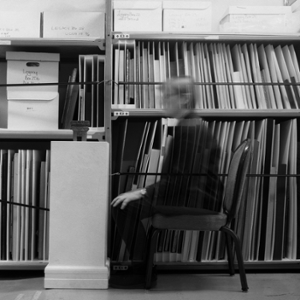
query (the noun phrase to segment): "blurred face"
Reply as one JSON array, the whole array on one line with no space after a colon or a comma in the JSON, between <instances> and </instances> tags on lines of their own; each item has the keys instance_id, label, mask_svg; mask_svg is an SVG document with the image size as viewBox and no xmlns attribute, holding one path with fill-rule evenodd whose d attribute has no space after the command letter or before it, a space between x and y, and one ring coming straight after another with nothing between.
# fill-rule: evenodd
<instances>
[{"instance_id":1,"label":"blurred face","mask_svg":"<svg viewBox=\"0 0 300 300\"><path fill-rule=\"evenodd\" d=\"M191 106L193 107L194 92L194 88L192 79L188 78L179 78L175 79L171 79L165 83L162 87L162 95L163 107L167 116L173 118L182 118L190 112Z\"/></svg>"},{"instance_id":2,"label":"blurred face","mask_svg":"<svg viewBox=\"0 0 300 300\"><path fill-rule=\"evenodd\" d=\"M166 115L169 117L176 118L180 117L182 112L182 100L180 96L177 94L171 92L173 91L166 91L166 89L163 93L163 103Z\"/></svg>"}]
</instances>

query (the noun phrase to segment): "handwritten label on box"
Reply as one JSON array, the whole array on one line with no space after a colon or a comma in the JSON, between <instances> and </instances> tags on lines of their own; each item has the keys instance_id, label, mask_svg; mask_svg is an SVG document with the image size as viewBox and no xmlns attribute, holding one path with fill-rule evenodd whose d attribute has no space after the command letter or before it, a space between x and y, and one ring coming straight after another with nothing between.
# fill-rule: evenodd
<instances>
[{"instance_id":1,"label":"handwritten label on box","mask_svg":"<svg viewBox=\"0 0 300 300\"><path fill-rule=\"evenodd\" d=\"M162 20L161 9L160 8L156 9L144 9L146 10L140 9L114 9L114 31L134 31L138 32L143 31L143 32L156 31L162 31Z\"/></svg>"},{"instance_id":2,"label":"handwritten label on box","mask_svg":"<svg viewBox=\"0 0 300 300\"><path fill-rule=\"evenodd\" d=\"M51 34L55 36L68 37L75 37L73 38L79 37L77 38L86 37L90 37L91 35L91 34L86 27L82 26L81 27L69 26L51 26L49 30L53 33Z\"/></svg>"},{"instance_id":3,"label":"handwritten label on box","mask_svg":"<svg viewBox=\"0 0 300 300\"><path fill-rule=\"evenodd\" d=\"M23 78L22 82L25 84L33 84L40 83L40 76L38 71L36 70L32 71L27 69L23 69L23 73L22 73L24 77Z\"/></svg>"},{"instance_id":4,"label":"handwritten label on box","mask_svg":"<svg viewBox=\"0 0 300 300\"><path fill-rule=\"evenodd\" d=\"M283 15L266 15L260 14L262 15L248 14L237 14L235 15L231 15L230 18L230 23L237 25L251 24L255 24L257 22L269 22L273 24L280 24L284 25L285 23L285 16Z\"/></svg>"},{"instance_id":5,"label":"handwritten label on box","mask_svg":"<svg viewBox=\"0 0 300 300\"><path fill-rule=\"evenodd\" d=\"M131 11L129 10L117 10L116 13L115 18L116 16L117 21L126 21L139 22L141 21L141 17L145 14L138 10Z\"/></svg>"},{"instance_id":6,"label":"handwritten label on box","mask_svg":"<svg viewBox=\"0 0 300 300\"><path fill-rule=\"evenodd\" d=\"M3 38L10 37L15 37L20 35L20 29L17 27L0 27L0 37L5 37Z\"/></svg>"}]
</instances>

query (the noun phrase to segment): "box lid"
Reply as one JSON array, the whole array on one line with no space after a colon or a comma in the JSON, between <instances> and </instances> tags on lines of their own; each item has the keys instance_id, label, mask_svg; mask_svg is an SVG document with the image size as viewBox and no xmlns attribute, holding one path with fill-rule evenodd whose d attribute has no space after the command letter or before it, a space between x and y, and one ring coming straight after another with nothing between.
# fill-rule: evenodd
<instances>
[{"instance_id":1,"label":"box lid","mask_svg":"<svg viewBox=\"0 0 300 300\"><path fill-rule=\"evenodd\" d=\"M300 0L296 1L291 5L291 8L292 12L299 11L300 9Z\"/></svg>"},{"instance_id":2,"label":"box lid","mask_svg":"<svg viewBox=\"0 0 300 300\"><path fill-rule=\"evenodd\" d=\"M267 15L278 14L282 15L283 14L291 13L291 7L289 6L229 6L224 16L228 15L229 14L260 14Z\"/></svg>"},{"instance_id":3,"label":"box lid","mask_svg":"<svg viewBox=\"0 0 300 300\"><path fill-rule=\"evenodd\" d=\"M60 59L60 54L58 53L53 53L33 52L25 52L11 51L7 51L6 54L6 58L7 60L28 61L39 61L58 62Z\"/></svg>"},{"instance_id":4,"label":"box lid","mask_svg":"<svg viewBox=\"0 0 300 300\"><path fill-rule=\"evenodd\" d=\"M161 1L130 1L122 1L118 0L120 1L113 1L113 8L116 9L124 9L124 10L128 9L132 10L133 9L143 10L150 9L157 9L162 7Z\"/></svg>"},{"instance_id":5,"label":"box lid","mask_svg":"<svg viewBox=\"0 0 300 300\"><path fill-rule=\"evenodd\" d=\"M204 10L210 7L211 5L211 1L194 1L177 0L173 1L163 1L163 9L179 9L190 10L195 9L200 10Z\"/></svg>"},{"instance_id":6,"label":"box lid","mask_svg":"<svg viewBox=\"0 0 300 300\"><path fill-rule=\"evenodd\" d=\"M58 92L56 91L30 91L24 92L24 89L20 90L18 90L16 86L14 89L7 89L7 100L20 100L47 101L53 100L58 96Z\"/></svg>"}]
</instances>

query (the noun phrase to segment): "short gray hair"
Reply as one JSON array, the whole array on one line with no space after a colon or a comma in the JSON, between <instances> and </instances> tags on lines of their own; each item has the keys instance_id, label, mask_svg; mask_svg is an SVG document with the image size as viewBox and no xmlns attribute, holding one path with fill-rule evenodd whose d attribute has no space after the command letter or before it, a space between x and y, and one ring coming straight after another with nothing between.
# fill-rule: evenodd
<instances>
[{"instance_id":1,"label":"short gray hair","mask_svg":"<svg viewBox=\"0 0 300 300\"><path fill-rule=\"evenodd\" d=\"M194 81L192 77L188 76L181 76L177 77L173 77L169 79L166 80L162 87L165 96L166 95L181 95L188 94L190 95L189 100L191 100L187 104L185 108L190 109L196 108L195 107L196 99L196 91Z\"/></svg>"}]
</instances>

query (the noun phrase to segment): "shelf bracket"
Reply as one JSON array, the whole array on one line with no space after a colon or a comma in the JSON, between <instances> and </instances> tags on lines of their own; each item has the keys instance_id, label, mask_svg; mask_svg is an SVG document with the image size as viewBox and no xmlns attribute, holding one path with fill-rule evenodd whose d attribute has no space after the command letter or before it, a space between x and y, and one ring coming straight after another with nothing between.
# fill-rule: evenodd
<instances>
[{"instance_id":1,"label":"shelf bracket","mask_svg":"<svg viewBox=\"0 0 300 300\"><path fill-rule=\"evenodd\" d=\"M102 51L105 51L105 45L106 47L105 42L105 40L97 40L97 44L98 48Z\"/></svg>"},{"instance_id":2,"label":"shelf bracket","mask_svg":"<svg viewBox=\"0 0 300 300\"><path fill-rule=\"evenodd\" d=\"M73 131L73 141L78 141L78 140L82 141L86 141L87 139L87 133L89 129L90 122L88 121L72 121L71 124L71 128Z\"/></svg>"}]
</instances>

